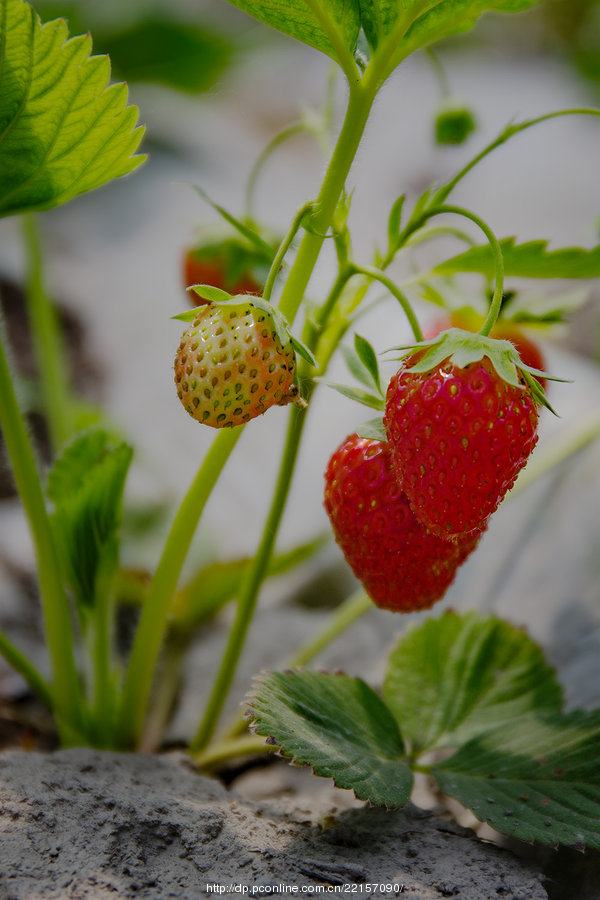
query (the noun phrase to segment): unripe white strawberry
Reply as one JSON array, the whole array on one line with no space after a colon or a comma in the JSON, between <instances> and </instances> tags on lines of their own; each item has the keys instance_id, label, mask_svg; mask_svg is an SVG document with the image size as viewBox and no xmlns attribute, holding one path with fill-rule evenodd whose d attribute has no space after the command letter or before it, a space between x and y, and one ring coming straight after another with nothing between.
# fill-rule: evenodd
<instances>
[{"instance_id":1,"label":"unripe white strawberry","mask_svg":"<svg viewBox=\"0 0 600 900\"><path fill-rule=\"evenodd\" d=\"M217 428L241 425L262 414L273 405L283 405L297 400L298 392L294 382L296 359L291 336L284 331L261 301L254 297L238 296L226 302L210 302L198 308L191 324L183 334L175 360L175 380L179 398L187 411L197 421Z\"/></svg>"}]
</instances>

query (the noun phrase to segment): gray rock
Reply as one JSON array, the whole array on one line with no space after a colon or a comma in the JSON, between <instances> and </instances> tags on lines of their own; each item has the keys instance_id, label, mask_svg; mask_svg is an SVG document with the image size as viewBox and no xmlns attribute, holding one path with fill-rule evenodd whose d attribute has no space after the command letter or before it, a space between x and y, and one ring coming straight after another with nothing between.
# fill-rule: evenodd
<instances>
[{"instance_id":1,"label":"gray rock","mask_svg":"<svg viewBox=\"0 0 600 900\"><path fill-rule=\"evenodd\" d=\"M547 900L539 876L506 851L478 840L473 833L414 805L395 812L355 804L350 808L322 807L313 795L256 802L229 793L218 782L196 775L183 757L130 755L79 749L45 754L14 751L0 754L0 897L4 900L57 900L61 898L191 898L218 892L240 892L247 887L249 896L288 892L295 885L300 893L354 893L364 896L391 896L385 885L397 885L396 893L418 900L454 897L464 900Z\"/></svg>"}]
</instances>

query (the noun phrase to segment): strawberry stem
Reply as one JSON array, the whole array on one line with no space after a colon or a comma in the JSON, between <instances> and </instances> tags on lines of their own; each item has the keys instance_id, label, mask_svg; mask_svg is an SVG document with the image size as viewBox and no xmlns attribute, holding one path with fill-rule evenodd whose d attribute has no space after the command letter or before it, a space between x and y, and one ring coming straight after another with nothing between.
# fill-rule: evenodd
<instances>
[{"instance_id":1,"label":"strawberry stem","mask_svg":"<svg viewBox=\"0 0 600 900\"><path fill-rule=\"evenodd\" d=\"M18 404L4 347L4 335L0 333L0 422L18 491L27 517L35 548L41 600L46 635L52 667L52 705L64 744L72 744L84 731L83 700L73 653L74 644L69 604L62 580L61 568L39 475L24 419ZM29 675L36 678L32 669Z\"/></svg>"},{"instance_id":2,"label":"strawberry stem","mask_svg":"<svg viewBox=\"0 0 600 900\"><path fill-rule=\"evenodd\" d=\"M386 287L389 291L399 302L407 318L412 330L414 337L417 342L423 341L424 337L411 305L406 297L394 283L379 269L372 267L364 267L356 265L351 265L354 273L363 275L371 279L378 281Z\"/></svg>"},{"instance_id":3,"label":"strawberry stem","mask_svg":"<svg viewBox=\"0 0 600 900\"><path fill-rule=\"evenodd\" d=\"M313 202L311 201L305 204L298 210L286 235L285 235L278 248L266 279L263 291L263 299L269 301L272 294L275 281L283 263L285 257L306 216L310 213L314 206Z\"/></svg>"},{"instance_id":4,"label":"strawberry stem","mask_svg":"<svg viewBox=\"0 0 600 900\"><path fill-rule=\"evenodd\" d=\"M65 364L65 356L56 311L44 288L42 252L36 217L29 214L22 217L22 227L27 263L27 281L26 300L28 316L39 372L39 386L53 450L55 454L73 433L73 418L68 375Z\"/></svg>"},{"instance_id":5,"label":"strawberry stem","mask_svg":"<svg viewBox=\"0 0 600 900\"><path fill-rule=\"evenodd\" d=\"M174 519L152 582L148 591L136 633L123 688L116 730L116 742L118 746L127 747L136 746L141 734L150 692L154 670L167 622L168 614L183 565L205 505L220 474L243 431L243 425L236 428L222 429L214 440Z\"/></svg>"}]
</instances>

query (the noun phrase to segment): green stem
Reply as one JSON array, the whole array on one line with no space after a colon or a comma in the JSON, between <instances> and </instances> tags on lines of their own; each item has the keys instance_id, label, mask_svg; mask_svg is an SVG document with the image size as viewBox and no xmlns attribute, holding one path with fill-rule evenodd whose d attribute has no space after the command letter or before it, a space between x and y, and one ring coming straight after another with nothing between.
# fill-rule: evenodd
<instances>
[{"instance_id":1,"label":"green stem","mask_svg":"<svg viewBox=\"0 0 600 900\"><path fill-rule=\"evenodd\" d=\"M551 112L516 125L511 125L504 129L499 136L492 141L478 154L458 172L456 176L436 193L434 199L436 203L443 202L460 181L482 160L495 149L505 143L513 136L533 126L559 117L571 115L583 115L600 116L600 110L592 108L573 108Z\"/></svg>"},{"instance_id":2,"label":"green stem","mask_svg":"<svg viewBox=\"0 0 600 900\"><path fill-rule=\"evenodd\" d=\"M69 734L83 730L83 713L81 692L73 652L73 635L68 601L62 581L60 565L35 460L23 417L18 405L4 348L3 336L0 332L0 421L16 484L27 517L34 542L46 638L51 661L54 703L53 707L59 728L65 740L69 740Z\"/></svg>"},{"instance_id":3,"label":"green stem","mask_svg":"<svg viewBox=\"0 0 600 900\"><path fill-rule=\"evenodd\" d=\"M300 228L305 217L313 207L313 202L308 202L297 212L287 233L281 242L271 265L263 290L263 298L268 301L272 293L275 281L288 251L296 234Z\"/></svg>"},{"instance_id":4,"label":"green stem","mask_svg":"<svg viewBox=\"0 0 600 900\"><path fill-rule=\"evenodd\" d=\"M112 746L112 738L114 722L114 688L111 667L111 645L112 605L108 595L101 595L96 597L91 626L93 630L92 637L92 649L94 672L93 723L96 745L107 748Z\"/></svg>"},{"instance_id":5,"label":"green stem","mask_svg":"<svg viewBox=\"0 0 600 900\"><path fill-rule=\"evenodd\" d=\"M120 746L129 747L137 744L141 734L152 683L154 669L167 623L168 614L184 562L205 505L216 482L245 426L221 430L214 440L175 517L154 576L146 597L136 634L123 687L123 691L117 723L117 741Z\"/></svg>"},{"instance_id":6,"label":"green stem","mask_svg":"<svg viewBox=\"0 0 600 900\"><path fill-rule=\"evenodd\" d=\"M284 669L304 666L311 661L359 618L373 607L373 603L363 589L359 589L351 595L334 611L325 627L313 638L281 664L280 668ZM236 715L225 731L224 740L232 739L244 732L247 726L243 715Z\"/></svg>"},{"instance_id":7,"label":"green stem","mask_svg":"<svg viewBox=\"0 0 600 900\"><path fill-rule=\"evenodd\" d=\"M358 589L339 606L332 615L330 620L323 630L314 638L289 657L282 667L287 668L304 666L309 662L359 618L373 607L373 603L363 589Z\"/></svg>"},{"instance_id":8,"label":"green stem","mask_svg":"<svg viewBox=\"0 0 600 900\"><path fill-rule=\"evenodd\" d=\"M453 205L439 205L426 210L414 221L410 223L399 238L398 249L407 243L410 237L415 233L431 218L438 215L447 214L458 215L468 219L479 227L486 237L490 245L495 265L495 287L488 315L479 333L484 336L488 336L496 321L500 312L503 297L504 267L501 247L498 240L493 232L481 218L469 210Z\"/></svg>"},{"instance_id":9,"label":"green stem","mask_svg":"<svg viewBox=\"0 0 600 900\"><path fill-rule=\"evenodd\" d=\"M532 460L519 476L508 496L512 497L529 487L533 483L546 474L586 447L600 436L600 415L595 411L585 416L581 422L573 424L565 437L558 438L538 454L534 454Z\"/></svg>"},{"instance_id":10,"label":"green stem","mask_svg":"<svg viewBox=\"0 0 600 900\"><path fill-rule=\"evenodd\" d=\"M253 165L249 175L246 187L245 204L245 217L250 220L253 218L252 213L257 180L265 164L272 154L286 141L292 137L307 130L307 125L302 121L293 124L283 129L270 140L261 152Z\"/></svg>"},{"instance_id":11,"label":"green stem","mask_svg":"<svg viewBox=\"0 0 600 900\"><path fill-rule=\"evenodd\" d=\"M39 370L39 385L48 426L51 444L55 454L73 433L72 406L70 400L69 379L65 364L65 355L56 311L44 288L42 252L35 215L27 213L22 220L27 262L27 284L26 297L29 323Z\"/></svg>"},{"instance_id":12,"label":"green stem","mask_svg":"<svg viewBox=\"0 0 600 900\"><path fill-rule=\"evenodd\" d=\"M271 753L276 749L265 742L265 738L257 735L250 735L232 740L224 740L216 743L205 751L194 756L194 762L202 769L211 768L230 759L254 754Z\"/></svg>"},{"instance_id":13,"label":"green stem","mask_svg":"<svg viewBox=\"0 0 600 900\"><path fill-rule=\"evenodd\" d=\"M14 646L4 633L0 630L0 653L14 670L18 672L27 683L33 692L44 704L51 712L54 706L52 688L24 654Z\"/></svg>"},{"instance_id":14,"label":"green stem","mask_svg":"<svg viewBox=\"0 0 600 900\"><path fill-rule=\"evenodd\" d=\"M312 229L306 232L300 244L296 258L284 286L279 304L281 311L289 321L293 321L303 298L333 216L363 135L376 92L376 87L365 89L362 83L351 84L348 106L343 125L330 161L318 196L314 204L315 211L311 221Z\"/></svg>"},{"instance_id":15,"label":"green stem","mask_svg":"<svg viewBox=\"0 0 600 900\"><path fill-rule=\"evenodd\" d=\"M407 318L412 330L416 341L423 341L423 335L411 305L405 296L394 283L381 270L371 267L364 267L353 265L353 269L356 274L361 274L379 282L384 285L399 302Z\"/></svg>"},{"instance_id":16,"label":"green stem","mask_svg":"<svg viewBox=\"0 0 600 900\"><path fill-rule=\"evenodd\" d=\"M293 406L290 413L287 435L276 486L258 550L246 572L240 591L236 614L204 714L196 734L190 745L190 752L197 753L204 749L213 733L228 695L256 605L259 591L273 548L289 490L307 409Z\"/></svg>"}]
</instances>

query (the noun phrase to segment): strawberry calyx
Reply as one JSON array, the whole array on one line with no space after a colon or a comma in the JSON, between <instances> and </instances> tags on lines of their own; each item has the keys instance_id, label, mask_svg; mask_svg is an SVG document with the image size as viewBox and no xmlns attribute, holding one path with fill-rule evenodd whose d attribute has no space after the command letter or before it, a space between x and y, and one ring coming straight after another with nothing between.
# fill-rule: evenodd
<instances>
[{"instance_id":1,"label":"strawberry calyx","mask_svg":"<svg viewBox=\"0 0 600 900\"><path fill-rule=\"evenodd\" d=\"M556 415L547 398L539 378L555 381L565 381L524 363L515 346L508 340L493 338L454 327L442 332L432 339L406 346L391 348L392 351L402 350L401 359L420 351L424 351L407 371L414 373L425 373L437 367L447 360L461 369L487 356L500 378L509 384L520 389L529 389L537 403L547 408Z\"/></svg>"},{"instance_id":2,"label":"strawberry calyx","mask_svg":"<svg viewBox=\"0 0 600 900\"><path fill-rule=\"evenodd\" d=\"M222 307L240 309L249 304L262 311L268 316L278 338L282 345L291 344L295 352L313 366L317 365L313 355L309 348L292 334L288 321L278 308L260 296L242 294L232 295L225 291L210 285L199 284L189 286L187 290L194 293L206 302L198 306L171 317L184 322L192 322L202 307L208 304Z\"/></svg>"}]
</instances>

